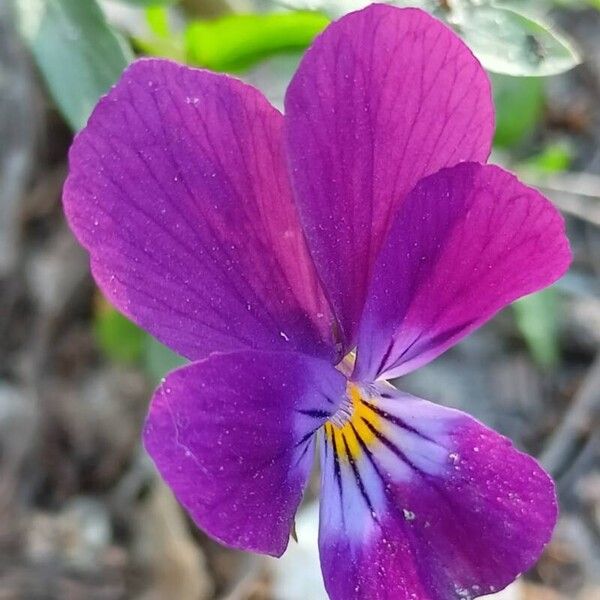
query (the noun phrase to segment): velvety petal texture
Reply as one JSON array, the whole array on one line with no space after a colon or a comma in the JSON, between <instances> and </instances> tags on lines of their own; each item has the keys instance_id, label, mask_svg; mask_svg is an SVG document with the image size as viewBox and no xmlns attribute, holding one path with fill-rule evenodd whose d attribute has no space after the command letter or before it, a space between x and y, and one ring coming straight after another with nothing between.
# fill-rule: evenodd
<instances>
[{"instance_id":1,"label":"velvety petal texture","mask_svg":"<svg viewBox=\"0 0 600 600\"><path fill-rule=\"evenodd\" d=\"M345 335L346 349L354 344L373 264L398 207L406 195L422 177L462 161L485 161L489 154L493 132L493 110L488 79L483 69L463 42L441 22L420 10L374 5L346 16L329 26L306 53L288 89L285 101L285 135L296 199L313 256Z\"/></svg>"},{"instance_id":2,"label":"velvety petal texture","mask_svg":"<svg viewBox=\"0 0 600 600\"><path fill-rule=\"evenodd\" d=\"M70 171L64 193L65 211L73 231L90 253L93 273L98 283L113 304L176 351L191 359L199 359L214 351L231 351L243 348L303 351L312 355L333 356L331 315L319 286L294 207L282 150L282 117L257 90L233 78L183 66L164 60L140 60L129 66L118 83L97 106L86 128L77 137L70 152Z\"/></svg>"},{"instance_id":3,"label":"velvety petal texture","mask_svg":"<svg viewBox=\"0 0 600 600\"><path fill-rule=\"evenodd\" d=\"M500 590L534 563L550 537L557 517L557 505L552 481L533 459L515 450L508 440L465 414L403 394L386 383L363 391L361 407L343 428L328 427L324 435L320 538L321 562L327 590L332 600L435 600L466 599Z\"/></svg>"},{"instance_id":4,"label":"velvety petal texture","mask_svg":"<svg viewBox=\"0 0 600 600\"><path fill-rule=\"evenodd\" d=\"M144 444L160 473L199 527L224 544L238 548L280 556L286 548L296 512L313 462L314 433L337 409L345 390L345 377L324 361L292 353L239 352L223 355L215 355L171 373L155 393L144 430Z\"/></svg>"},{"instance_id":5,"label":"velvety petal texture","mask_svg":"<svg viewBox=\"0 0 600 600\"><path fill-rule=\"evenodd\" d=\"M443 170L421 181L402 204L390 234L376 264L360 329L355 377L362 381L399 376L433 359L468 333L485 322L506 305L520 297L549 285L563 275L572 259L562 217L552 204L536 191L520 183L514 176L495 166L467 163Z\"/></svg>"}]
</instances>

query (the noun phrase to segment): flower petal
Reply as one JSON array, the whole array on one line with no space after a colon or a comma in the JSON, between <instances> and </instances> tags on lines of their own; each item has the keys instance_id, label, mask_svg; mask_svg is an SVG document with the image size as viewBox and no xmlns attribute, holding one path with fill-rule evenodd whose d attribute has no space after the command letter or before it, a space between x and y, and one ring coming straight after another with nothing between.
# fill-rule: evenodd
<instances>
[{"instance_id":1,"label":"flower petal","mask_svg":"<svg viewBox=\"0 0 600 600\"><path fill-rule=\"evenodd\" d=\"M324 361L292 353L250 352L215 355L172 372L155 393L144 430L144 442L160 473L198 526L228 546L280 556L286 548L294 517L312 464L314 447L313 434L329 416L336 411L345 391L345 377Z\"/></svg>"},{"instance_id":2,"label":"flower petal","mask_svg":"<svg viewBox=\"0 0 600 600\"><path fill-rule=\"evenodd\" d=\"M467 163L443 170L421 181L404 202L376 264L360 329L355 377L363 381L400 376L430 361L512 301L551 284L567 270L571 257L562 217L547 199L498 167Z\"/></svg>"},{"instance_id":3,"label":"flower petal","mask_svg":"<svg viewBox=\"0 0 600 600\"><path fill-rule=\"evenodd\" d=\"M235 79L161 60L139 60L127 69L116 86L98 104L86 128L77 136L70 153L70 173L64 192L65 210L72 229L90 253L94 277L113 304L176 351L192 359L202 358L214 351L230 351L244 348L294 350L323 356L331 354L331 316L317 280L294 207L282 150L282 117L258 91Z\"/></svg>"},{"instance_id":4,"label":"flower petal","mask_svg":"<svg viewBox=\"0 0 600 600\"><path fill-rule=\"evenodd\" d=\"M350 463L343 454L335 457L330 442L326 442L322 453L323 477L320 535L321 562L327 590L332 600L389 600L471 598L503 588L521 572L532 566L550 538L558 514L553 483L534 459L515 450L508 440L465 414L403 394L384 384L367 397L362 426L365 433L356 434L362 449Z\"/></svg>"},{"instance_id":5,"label":"flower petal","mask_svg":"<svg viewBox=\"0 0 600 600\"><path fill-rule=\"evenodd\" d=\"M493 109L488 78L479 63L461 40L441 22L419 10L374 5L336 21L319 37L305 55L286 95L285 136L297 202L313 257L344 332L347 347L353 346L373 264L398 207L405 196L423 176L465 160L485 161L489 154L493 132Z\"/></svg>"}]
</instances>

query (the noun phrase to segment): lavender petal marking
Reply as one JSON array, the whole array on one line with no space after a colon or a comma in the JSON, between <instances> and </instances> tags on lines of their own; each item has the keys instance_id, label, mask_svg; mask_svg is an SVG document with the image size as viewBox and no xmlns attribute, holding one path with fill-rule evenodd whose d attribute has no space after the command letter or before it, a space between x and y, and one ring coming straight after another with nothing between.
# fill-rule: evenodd
<instances>
[{"instance_id":1,"label":"lavender petal marking","mask_svg":"<svg viewBox=\"0 0 600 600\"><path fill-rule=\"evenodd\" d=\"M285 101L285 137L297 203L314 259L342 327L348 350L353 346L373 264L398 208L419 179L440 169L466 160L483 162L488 158L493 132L493 108L487 75L464 43L441 22L420 10L374 5L366 9L349 15L329 26L307 52L288 89Z\"/></svg>"},{"instance_id":2,"label":"lavender petal marking","mask_svg":"<svg viewBox=\"0 0 600 600\"><path fill-rule=\"evenodd\" d=\"M335 478L331 444L324 444L322 453L323 475L320 540L321 562L327 590L332 600L395 600L471 598L502 589L521 572L532 566L550 537L557 517L557 505L552 481L533 459L513 448L508 440L465 414L392 390L385 399L378 395L383 385L366 399L370 407L362 416L376 434L371 440L364 432L359 453L353 457L359 476L350 476L346 456L338 451L338 462L342 462L341 483ZM434 446L439 449L434 458L423 451Z\"/></svg>"},{"instance_id":3,"label":"lavender petal marking","mask_svg":"<svg viewBox=\"0 0 600 600\"><path fill-rule=\"evenodd\" d=\"M228 546L280 556L286 548L296 510L301 499L313 459L315 431L336 411L345 389L345 378L325 361L293 353L236 352L224 355L215 355L172 372L155 392L144 430L144 443L158 470L197 525L210 535Z\"/></svg>"},{"instance_id":4,"label":"lavender petal marking","mask_svg":"<svg viewBox=\"0 0 600 600\"><path fill-rule=\"evenodd\" d=\"M444 170L421 181L403 203L376 264L360 329L355 378L368 381L378 377L397 377L430 361L517 298L547 286L564 274L571 260L569 245L564 233L564 220L551 203L534 190L522 184L512 175L496 166L468 163Z\"/></svg>"},{"instance_id":5,"label":"lavender petal marking","mask_svg":"<svg viewBox=\"0 0 600 600\"><path fill-rule=\"evenodd\" d=\"M75 234L90 253L93 274L100 287L115 306L176 351L191 359L200 359L215 351L229 351L243 348L301 350L308 354L332 357L332 320L305 244L293 202L282 150L282 117L258 91L232 78L182 66L163 60L140 60L131 65L108 95L99 102L86 128L77 137L70 152L70 171L64 193L65 212Z\"/></svg>"}]
</instances>

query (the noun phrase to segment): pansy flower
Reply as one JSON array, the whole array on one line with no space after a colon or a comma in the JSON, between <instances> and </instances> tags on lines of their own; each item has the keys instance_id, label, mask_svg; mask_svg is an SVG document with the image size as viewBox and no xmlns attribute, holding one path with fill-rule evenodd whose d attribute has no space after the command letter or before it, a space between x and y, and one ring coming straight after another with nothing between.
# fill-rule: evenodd
<instances>
[{"instance_id":1,"label":"pansy flower","mask_svg":"<svg viewBox=\"0 0 600 600\"><path fill-rule=\"evenodd\" d=\"M321 483L319 544L325 587L333 600L443 600L473 597L500 589L533 564L550 538L557 514L554 486L540 466L500 435L465 414L401 392L387 382L428 363L515 299L549 285L564 273L571 259L562 217L545 198L500 168L486 164L494 131L489 79L468 48L444 25L420 10L374 5L332 23L307 51L288 89L283 116L257 90L233 78L160 60L138 60L99 104L72 146L64 203L70 226L90 254L93 278L116 307L192 363L169 374L154 395L144 430L144 444L166 482L200 528L227 546L277 556L285 551L316 451L320 455Z\"/></svg>"}]
</instances>

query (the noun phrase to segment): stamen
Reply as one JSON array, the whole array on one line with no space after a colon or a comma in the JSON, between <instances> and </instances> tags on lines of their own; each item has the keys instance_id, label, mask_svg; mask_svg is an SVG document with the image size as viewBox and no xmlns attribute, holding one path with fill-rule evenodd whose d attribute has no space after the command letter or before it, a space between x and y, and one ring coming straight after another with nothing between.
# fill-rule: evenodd
<instances>
[{"instance_id":1,"label":"stamen","mask_svg":"<svg viewBox=\"0 0 600 600\"><path fill-rule=\"evenodd\" d=\"M338 428L342 428L350 419L352 415L353 411L353 407L352 400L346 395L344 397L340 406L334 415L328 421Z\"/></svg>"},{"instance_id":2,"label":"stamen","mask_svg":"<svg viewBox=\"0 0 600 600\"><path fill-rule=\"evenodd\" d=\"M331 443L340 459L350 461L357 459L369 446L377 441L377 434L381 426L381 418L363 398L363 395L369 395L368 389L363 389L354 383L348 382L345 396L339 409L325 424L324 429L326 442Z\"/></svg>"}]
</instances>

